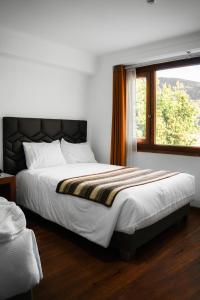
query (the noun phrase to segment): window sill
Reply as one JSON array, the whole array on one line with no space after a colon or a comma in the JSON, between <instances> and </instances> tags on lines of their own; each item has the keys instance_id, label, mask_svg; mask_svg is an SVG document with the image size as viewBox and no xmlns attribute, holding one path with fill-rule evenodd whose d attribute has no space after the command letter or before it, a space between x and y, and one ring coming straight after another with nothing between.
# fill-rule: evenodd
<instances>
[{"instance_id":1,"label":"window sill","mask_svg":"<svg viewBox=\"0 0 200 300\"><path fill-rule=\"evenodd\" d=\"M150 145L137 143L137 148L138 152L145 152L156 153L167 154L176 155L195 156L200 156L200 147L191 147L177 146L159 145Z\"/></svg>"}]
</instances>

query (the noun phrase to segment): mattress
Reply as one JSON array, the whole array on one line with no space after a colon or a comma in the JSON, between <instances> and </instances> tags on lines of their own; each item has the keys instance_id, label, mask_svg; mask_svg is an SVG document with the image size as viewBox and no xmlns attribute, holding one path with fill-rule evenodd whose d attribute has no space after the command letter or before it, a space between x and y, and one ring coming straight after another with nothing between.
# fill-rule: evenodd
<instances>
[{"instance_id":1,"label":"mattress","mask_svg":"<svg viewBox=\"0 0 200 300\"><path fill-rule=\"evenodd\" d=\"M106 207L100 204L76 197L68 195L63 195L56 193L56 187L59 181L67 178L109 171L120 167L118 166L95 163L89 163L87 164L68 164L64 166L21 171L17 175L17 202L21 205L35 212L43 217L56 223L102 246L107 247L111 239L113 232L117 231L129 234L133 234L136 230L144 228L158 221L193 200L195 188L194 176L184 173L180 173L174 176L158 181L139 186L128 188L119 192L116 197L112 207Z\"/></svg>"}]
</instances>

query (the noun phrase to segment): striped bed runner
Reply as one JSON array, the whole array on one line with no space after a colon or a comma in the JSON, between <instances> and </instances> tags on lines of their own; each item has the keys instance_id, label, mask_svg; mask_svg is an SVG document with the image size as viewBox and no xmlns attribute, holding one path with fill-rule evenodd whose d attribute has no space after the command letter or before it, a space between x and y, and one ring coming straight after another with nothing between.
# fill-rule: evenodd
<instances>
[{"instance_id":1,"label":"striped bed runner","mask_svg":"<svg viewBox=\"0 0 200 300\"><path fill-rule=\"evenodd\" d=\"M62 180L58 184L56 190L57 193L66 194L75 196L93 201L104 205L108 207L111 207L117 194L122 190L131 187L142 185L164 179L178 174L178 172L172 172L163 170L159 171L153 171L149 169L143 169L128 167L123 167L116 170L83 176L76 177Z\"/></svg>"}]
</instances>

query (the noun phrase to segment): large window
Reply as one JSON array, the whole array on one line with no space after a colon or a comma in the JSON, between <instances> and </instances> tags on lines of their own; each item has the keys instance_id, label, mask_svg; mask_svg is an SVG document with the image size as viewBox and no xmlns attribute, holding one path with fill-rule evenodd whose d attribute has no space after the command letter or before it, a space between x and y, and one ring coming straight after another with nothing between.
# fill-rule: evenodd
<instances>
[{"instance_id":1,"label":"large window","mask_svg":"<svg viewBox=\"0 0 200 300\"><path fill-rule=\"evenodd\" d=\"M136 69L137 76L136 85L136 115L137 127L138 149L142 151L147 151L169 153L195 155L200 155L200 59L198 58L184 60L166 63Z\"/></svg>"}]
</instances>

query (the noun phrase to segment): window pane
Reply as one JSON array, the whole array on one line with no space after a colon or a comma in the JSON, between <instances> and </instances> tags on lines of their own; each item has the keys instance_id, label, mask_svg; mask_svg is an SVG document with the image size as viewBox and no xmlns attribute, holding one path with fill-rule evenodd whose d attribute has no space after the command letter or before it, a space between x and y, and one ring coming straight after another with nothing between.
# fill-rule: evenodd
<instances>
[{"instance_id":1,"label":"window pane","mask_svg":"<svg viewBox=\"0 0 200 300\"><path fill-rule=\"evenodd\" d=\"M146 78L144 77L140 77L136 79L136 124L137 138L140 139L146 139Z\"/></svg>"},{"instance_id":2,"label":"window pane","mask_svg":"<svg viewBox=\"0 0 200 300\"><path fill-rule=\"evenodd\" d=\"M161 70L156 72L156 144L167 145L194 146L200 147L200 65L196 65L194 66L180 67Z\"/></svg>"}]
</instances>

